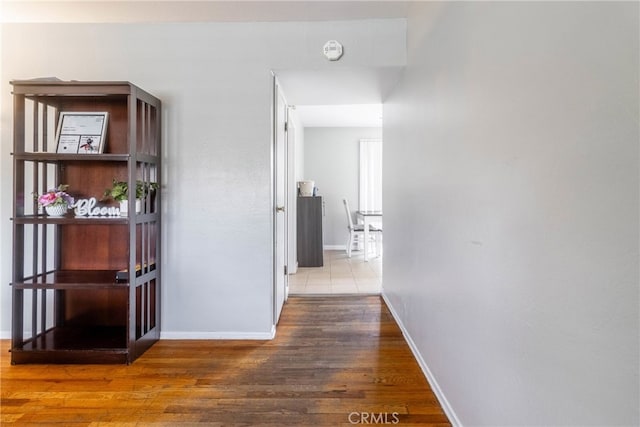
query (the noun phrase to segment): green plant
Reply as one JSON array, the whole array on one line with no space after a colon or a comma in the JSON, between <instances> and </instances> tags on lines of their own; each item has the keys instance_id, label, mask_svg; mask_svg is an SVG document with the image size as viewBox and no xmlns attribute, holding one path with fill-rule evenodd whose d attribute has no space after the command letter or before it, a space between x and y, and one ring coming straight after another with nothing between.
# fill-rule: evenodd
<instances>
[{"instance_id":1,"label":"green plant","mask_svg":"<svg viewBox=\"0 0 640 427\"><path fill-rule=\"evenodd\" d=\"M104 191L103 200L111 198L116 201L123 201L128 199L128 181L119 181L114 178L112 187ZM143 199L151 192L155 191L158 187L158 183L146 182L138 180L136 183L136 199Z\"/></svg>"}]
</instances>

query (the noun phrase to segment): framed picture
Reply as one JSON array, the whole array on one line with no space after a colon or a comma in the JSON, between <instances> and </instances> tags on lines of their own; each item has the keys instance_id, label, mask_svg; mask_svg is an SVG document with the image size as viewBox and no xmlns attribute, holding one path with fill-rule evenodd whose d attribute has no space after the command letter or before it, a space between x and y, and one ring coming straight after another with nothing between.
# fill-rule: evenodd
<instances>
[{"instance_id":1,"label":"framed picture","mask_svg":"<svg viewBox=\"0 0 640 427\"><path fill-rule=\"evenodd\" d=\"M104 149L108 119L108 112L61 112L59 118L57 132L57 153L82 154L99 154L103 153Z\"/></svg>"}]
</instances>

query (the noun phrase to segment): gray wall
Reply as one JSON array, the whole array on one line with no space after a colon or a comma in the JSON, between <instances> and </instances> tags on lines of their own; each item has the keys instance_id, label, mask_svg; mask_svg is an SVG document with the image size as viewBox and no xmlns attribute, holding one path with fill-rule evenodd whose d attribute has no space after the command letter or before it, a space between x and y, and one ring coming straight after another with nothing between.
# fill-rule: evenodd
<instances>
[{"instance_id":1,"label":"gray wall","mask_svg":"<svg viewBox=\"0 0 640 427\"><path fill-rule=\"evenodd\" d=\"M347 221L342 199L347 198L352 211L358 210L359 164L359 140L363 138L382 138L382 128L347 128L337 127L333 128L317 127L315 128L305 128L305 138L304 167L305 179L314 180L325 203L325 215L323 223L324 242L325 248L344 248L348 237L347 226Z\"/></svg>"},{"instance_id":2,"label":"gray wall","mask_svg":"<svg viewBox=\"0 0 640 427\"><path fill-rule=\"evenodd\" d=\"M3 237L11 235L11 101L9 80L47 76L80 80L128 80L163 99L164 178L164 239L162 324L165 337L270 337L272 330L272 254L271 141L271 70L291 68L370 67L403 66L405 60L406 24L404 19L386 20L295 23L88 24L6 24L2 26L2 63L0 91L3 95L1 115L2 126L0 227ZM11 239L3 238L1 243L0 272L0 331L6 337L10 328L10 315ZM339 39L346 46L357 46L338 63L330 63L322 54L322 46L329 39Z\"/></svg>"},{"instance_id":3,"label":"gray wall","mask_svg":"<svg viewBox=\"0 0 640 427\"><path fill-rule=\"evenodd\" d=\"M499 3L433 3L415 8L408 25L408 63L402 81L384 105L385 221L384 291L448 403L463 425L638 425L639 229L639 84L638 3L579 2Z\"/></svg>"}]
</instances>

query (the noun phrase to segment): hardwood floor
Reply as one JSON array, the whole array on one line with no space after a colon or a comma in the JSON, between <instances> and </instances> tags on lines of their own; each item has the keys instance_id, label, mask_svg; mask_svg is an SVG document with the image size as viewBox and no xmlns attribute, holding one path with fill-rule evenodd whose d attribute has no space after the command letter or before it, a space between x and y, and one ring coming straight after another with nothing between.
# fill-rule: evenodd
<instances>
[{"instance_id":1,"label":"hardwood floor","mask_svg":"<svg viewBox=\"0 0 640 427\"><path fill-rule=\"evenodd\" d=\"M55 425L94 426L125 425L300 426L326 426L368 424L439 426L450 425L385 304L378 296L342 296L338 297L290 297L283 311L275 339L271 341L181 341L161 340L130 366L110 365L9 365L9 340L1 341L1 425Z\"/></svg>"}]
</instances>

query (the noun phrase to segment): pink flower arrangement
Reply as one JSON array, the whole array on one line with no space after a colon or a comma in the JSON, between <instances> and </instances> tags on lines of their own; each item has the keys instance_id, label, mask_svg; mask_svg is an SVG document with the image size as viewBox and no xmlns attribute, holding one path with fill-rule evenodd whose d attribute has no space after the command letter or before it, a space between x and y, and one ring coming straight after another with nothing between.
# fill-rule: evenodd
<instances>
[{"instance_id":1,"label":"pink flower arrangement","mask_svg":"<svg viewBox=\"0 0 640 427\"><path fill-rule=\"evenodd\" d=\"M46 207L46 206L65 205L70 206L74 204L74 198L64 191L68 188L68 185L61 185L54 189L50 189L45 193L39 196L37 196L37 200L40 205Z\"/></svg>"}]
</instances>

